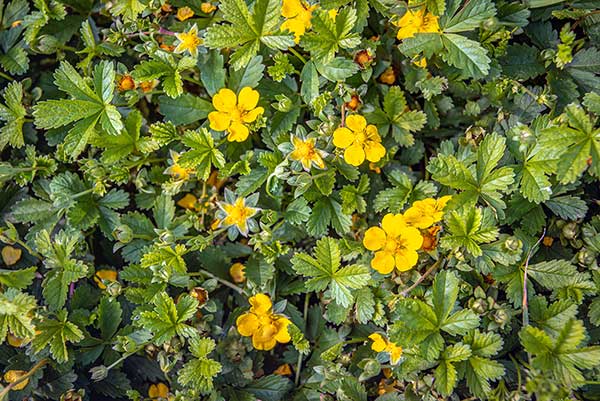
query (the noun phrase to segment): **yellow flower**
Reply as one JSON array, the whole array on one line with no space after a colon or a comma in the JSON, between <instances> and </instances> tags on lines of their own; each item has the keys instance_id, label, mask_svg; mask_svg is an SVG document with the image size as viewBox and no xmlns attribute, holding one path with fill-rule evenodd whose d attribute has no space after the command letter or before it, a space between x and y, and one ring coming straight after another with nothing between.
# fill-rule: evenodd
<instances>
[{"instance_id":1,"label":"yellow flower","mask_svg":"<svg viewBox=\"0 0 600 401\"><path fill-rule=\"evenodd\" d=\"M131 75L127 74L125 74L119 79L118 84L118 90L122 92L131 90L135 89L136 85Z\"/></svg>"},{"instance_id":2,"label":"yellow flower","mask_svg":"<svg viewBox=\"0 0 600 401\"><path fill-rule=\"evenodd\" d=\"M335 130L333 137L333 143L336 147L345 149L344 158L348 163L354 166L359 166L366 159L371 162L377 162L385 155L386 150L381 143L381 139L375 126L367 123L365 117L358 115L349 115L346 120L346 127L341 127Z\"/></svg>"},{"instance_id":3,"label":"yellow flower","mask_svg":"<svg viewBox=\"0 0 600 401\"><path fill-rule=\"evenodd\" d=\"M117 281L117 272L113 270L112 270L105 269L96 271L94 276L94 280L99 288L101 289L105 289L107 288L105 282L113 282Z\"/></svg>"},{"instance_id":4,"label":"yellow flower","mask_svg":"<svg viewBox=\"0 0 600 401\"><path fill-rule=\"evenodd\" d=\"M190 7L185 6L180 8L179 8L177 12L177 17L180 21L184 21L194 16L194 12L193 11Z\"/></svg>"},{"instance_id":5,"label":"yellow flower","mask_svg":"<svg viewBox=\"0 0 600 401\"><path fill-rule=\"evenodd\" d=\"M159 400L170 400L173 398L169 394L170 389L166 384L162 383L156 384L151 384L148 390L148 396L152 401Z\"/></svg>"},{"instance_id":6,"label":"yellow flower","mask_svg":"<svg viewBox=\"0 0 600 401\"><path fill-rule=\"evenodd\" d=\"M180 157L179 153L170 150L170 155L172 160L172 164L163 172L173 177L177 181L187 181L190 177L190 175L194 172L194 168L184 168L178 164L179 158Z\"/></svg>"},{"instance_id":7,"label":"yellow flower","mask_svg":"<svg viewBox=\"0 0 600 401\"><path fill-rule=\"evenodd\" d=\"M8 370L4 375L4 380L8 383L13 383L20 379L23 375L27 374L27 372L22 370ZM28 378L12 387L13 390L21 390L25 388L29 382Z\"/></svg>"},{"instance_id":8,"label":"yellow flower","mask_svg":"<svg viewBox=\"0 0 600 401\"><path fill-rule=\"evenodd\" d=\"M249 129L247 124L254 122L264 111L263 107L257 107L260 95L259 92L249 87L244 87L239 93L239 97L231 90L227 88L221 89L213 98L212 103L216 110L208 114L210 128L217 131L228 131L227 141L233 141L242 142L246 140L249 134Z\"/></svg>"},{"instance_id":9,"label":"yellow flower","mask_svg":"<svg viewBox=\"0 0 600 401\"><path fill-rule=\"evenodd\" d=\"M319 168L324 169L325 165L323 159L323 152L315 148L315 138L311 138L304 140L300 138L292 136L292 143L295 149L290 154L290 158L293 160L300 161L303 167L308 172L313 164Z\"/></svg>"},{"instance_id":10,"label":"yellow flower","mask_svg":"<svg viewBox=\"0 0 600 401\"><path fill-rule=\"evenodd\" d=\"M234 283L242 283L246 280L245 273L245 266L241 263L237 262L232 265L229 270L229 273Z\"/></svg>"},{"instance_id":11,"label":"yellow flower","mask_svg":"<svg viewBox=\"0 0 600 401\"><path fill-rule=\"evenodd\" d=\"M216 10L216 6L209 2L203 2L200 7L202 12L207 14L211 13Z\"/></svg>"},{"instance_id":12,"label":"yellow flower","mask_svg":"<svg viewBox=\"0 0 600 401\"><path fill-rule=\"evenodd\" d=\"M288 343L291 339L288 331L288 327L291 322L284 316L272 313L272 303L269 297L264 294L258 294L248 299L251 306L249 311L239 316L236 321L236 324L239 334L246 337L252 337L252 343L254 347L259 350L270 350L274 348L277 343Z\"/></svg>"},{"instance_id":13,"label":"yellow flower","mask_svg":"<svg viewBox=\"0 0 600 401\"><path fill-rule=\"evenodd\" d=\"M198 47L203 43L202 39L198 37L198 29L195 23L188 32L176 33L175 35L179 42L173 51L176 53L182 53L188 51L191 56L196 57L198 53Z\"/></svg>"},{"instance_id":14,"label":"yellow flower","mask_svg":"<svg viewBox=\"0 0 600 401\"><path fill-rule=\"evenodd\" d=\"M7 266L10 266L16 264L20 259L22 255L22 251L21 249L10 246L4 246L1 252L2 259Z\"/></svg>"},{"instance_id":15,"label":"yellow flower","mask_svg":"<svg viewBox=\"0 0 600 401\"><path fill-rule=\"evenodd\" d=\"M257 213L259 209L247 204L247 199L243 198L238 198L234 201L229 203L222 202L218 203L221 210L221 216L218 216L220 221L219 225L227 227L236 227L241 234L245 236L248 234L250 221L253 216Z\"/></svg>"},{"instance_id":16,"label":"yellow flower","mask_svg":"<svg viewBox=\"0 0 600 401\"><path fill-rule=\"evenodd\" d=\"M417 33L429 33L440 32L438 21L438 16L426 12L425 8L422 8L416 11L408 9L407 12L394 24L400 28L397 34L397 39L400 40L412 37Z\"/></svg>"},{"instance_id":17,"label":"yellow flower","mask_svg":"<svg viewBox=\"0 0 600 401\"><path fill-rule=\"evenodd\" d=\"M436 200L431 198L413 202L413 204L403 215L404 221L409 225L421 229L427 228L442 220L444 213L444 209L446 205L451 198L451 196L444 196Z\"/></svg>"},{"instance_id":18,"label":"yellow flower","mask_svg":"<svg viewBox=\"0 0 600 401\"><path fill-rule=\"evenodd\" d=\"M301 37L307 29L310 29L311 25L312 12L318 7L317 5L309 6L305 4L302 0L283 0L283 4L281 14L286 20L281 26L282 31L287 30L295 34L295 43L299 43Z\"/></svg>"},{"instance_id":19,"label":"yellow flower","mask_svg":"<svg viewBox=\"0 0 600 401\"><path fill-rule=\"evenodd\" d=\"M383 217L381 227L371 227L365 233L363 244L368 250L375 251L375 255L371 262L372 268L383 274L388 274L392 272L394 267L401 271L406 271L415 266L418 260L418 256L417 252L421 247L423 239L419 230L414 227L408 226L400 214L395 215L390 213Z\"/></svg>"},{"instance_id":20,"label":"yellow flower","mask_svg":"<svg viewBox=\"0 0 600 401\"><path fill-rule=\"evenodd\" d=\"M398 364L402 354L402 347L396 345L395 343L391 342L378 333L372 333L369 337L373 342L370 348L376 352L387 352L390 356L390 361L392 365Z\"/></svg>"},{"instance_id":21,"label":"yellow flower","mask_svg":"<svg viewBox=\"0 0 600 401\"><path fill-rule=\"evenodd\" d=\"M183 208L193 210L195 209L197 204L198 200L193 194L187 193L184 197L177 201L177 205Z\"/></svg>"}]
</instances>

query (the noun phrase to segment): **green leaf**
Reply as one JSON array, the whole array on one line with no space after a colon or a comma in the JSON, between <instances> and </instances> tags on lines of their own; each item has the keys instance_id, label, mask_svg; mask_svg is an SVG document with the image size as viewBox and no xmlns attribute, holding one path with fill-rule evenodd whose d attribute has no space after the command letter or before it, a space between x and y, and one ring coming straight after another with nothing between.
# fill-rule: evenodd
<instances>
[{"instance_id":1,"label":"green leaf","mask_svg":"<svg viewBox=\"0 0 600 401\"><path fill-rule=\"evenodd\" d=\"M131 21L135 21L140 13L141 13L145 10L147 6L139 0L123 0L113 4L113 5L110 9L111 14L114 16L120 16L122 15L125 20Z\"/></svg>"},{"instance_id":2,"label":"green leaf","mask_svg":"<svg viewBox=\"0 0 600 401\"><path fill-rule=\"evenodd\" d=\"M193 337L190 341L190 351L195 358L185 363L178 373L178 381L181 385L190 387L203 394L206 394L213 390L213 378L222 371L222 367L220 363L207 357L215 349L215 342L209 338L205 338Z\"/></svg>"},{"instance_id":3,"label":"green leaf","mask_svg":"<svg viewBox=\"0 0 600 401\"><path fill-rule=\"evenodd\" d=\"M221 151L215 146L212 136L206 128L203 128L198 131L186 131L182 140L183 144L191 149L182 154L179 159L179 163L184 167L196 168L198 177L204 180L208 179L213 165L217 170L225 165L225 158Z\"/></svg>"},{"instance_id":4,"label":"green leaf","mask_svg":"<svg viewBox=\"0 0 600 401\"><path fill-rule=\"evenodd\" d=\"M351 224L351 218L342 212L342 207L338 201L330 197L323 197L314 204L312 213L307 224L307 230L312 236L319 237L327 233L328 226L333 227L336 232L341 235L347 232Z\"/></svg>"},{"instance_id":5,"label":"green leaf","mask_svg":"<svg viewBox=\"0 0 600 401\"><path fill-rule=\"evenodd\" d=\"M290 380L283 376L277 375L267 375L255 380L245 387L245 390L251 393L259 399L274 401L281 401L291 388L293 384Z\"/></svg>"},{"instance_id":6,"label":"green leaf","mask_svg":"<svg viewBox=\"0 0 600 401\"><path fill-rule=\"evenodd\" d=\"M35 327L41 332L35 336L32 342L32 347L35 352L38 353L48 346L53 359L60 364L68 361L69 357L67 346L67 342L76 343L82 340L84 336L81 330L74 324L67 320L67 313L64 309L57 313L57 319L46 319Z\"/></svg>"},{"instance_id":7,"label":"green leaf","mask_svg":"<svg viewBox=\"0 0 600 401\"><path fill-rule=\"evenodd\" d=\"M352 7L345 7L340 10L334 18L331 18L327 11L319 9L315 10L311 19L312 27L312 31L303 35L301 43L302 47L311 53L314 58L325 61L331 61L340 48L349 50L355 48L361 42L358 33L352 32L357 19L356 12Z\"/></svg>"},{"instance_id":8,"label":"green leaf","mask_svg":"<svg viewBox=\"0 0 600 401\"><path fill-rule=\"evenodd\" d=\"M441 35L441 40L446 51L441 54L442 58L450 65L462 70L468 77L479 78L485 77L489 73L491 59L487 56L487 51L477 42L460 35L450 33ZM479 2L473 2L476 4Z\"/></svg>"},{"instance_id":9,"label":"green leaf","mask_svg":"<svg viewBox=\"0 0 600 401\"><path fill-rule=\"evenodd\" d=\"M33 296L21 292L14 288L9 288L0 294L0 345L4 342L9 331L15 336L21 338L33 337L35 334L35 327L32 321L34 311L37 306L36 300Z\"/></svg>"},{"instance_id":10,"label":"green leaf","mask_svg":"<svg viewBox=\"0 0 600 401\"><path fill-rule=\"evenodd\" d=\"M28 287L32 282L35 276L37 268L34 266L28 268L16 270L12 270L0 269L0 284L9 287L20 289Z\"/></svg>"},{"instance_id":11,"label":"green leaf","mask_svg":"<svg viewBox=\"0 0 600 401\"><path fill-rule=\"evenodd\" d=\"M441 240L441 245L443 248L450 249L464 248L467 252L474 256L481 256L483 253L480 244L485 243L489 243L495 240L499 234L498 228L495 226L493 217L490 209L471 208L458 211L454 210L447 214L445 221L448 228L448 234L443 236Z\"/></svg>"},{"instance_id":12,"label":"green leaf","mask_svg":"<svg viewBox=\"0 0 600 401\"><path fill-rule=\"evenodd\" d=\"M281 13L281 2L274 0L256 0L251 12L243 0L225 0L219 6L226 24L216 24L208 27L205 38L205 45L212 49L219 49L228 47L237 48L229 61L236 71L242 68L258 53L261 43L272 49L284 50L294 45L293 36L279 33L276 29Z\"/></svg>"},{"instance_id":13,"label":"green leaf","mask_svg":"<svg viewBox=\"0 0 600 401\"><path fill-rule=\"evenodd\" d=\"M349 306L354 298L350 289L358 289L364 287L370 279L370 273L368 268L364 266L356 265L341 267L341 258L339 246L336 240L326 237L318 241L314 253L316 257L312 257L304 253L297 253L292 259L292 265L296 273L310 278L305 284L307 291L321 291L326 289L330 290L332 299L338 304L344 307Z\"/></svg>"},{"instance_id":14,"label":"green leaf","mask_svg":"<svg viewBox=\"0 0 600 401\"><path fill-rule=\"evenodd\" d=\"M96 313L98 317L97 324L98 328L100 331L102 339L109 340L115 335L122 319L122 309L120 303L114 298L106 296L101 299Z\"/></svg>"},{"instance_id":15,"label":"green leaf","mask_svg":"<svg viewBox=\"0 0 600 401\"><path fill-rule=\"evenodd\" d=\"M186 294L181 297L177 304L164 292L160 292L154 296L152 303L154 306L153 310L141 312L138 324L152 332L154 336L154 341L157 345L161 345L170 340L177 335L187 338L191 338L197 336L197 329L185 323L195 314L198 307L198 301L194 298Z\"/></svg>"},{"instance_id":16,"label":"green leaf","mask_svg":"<svg viewBox=\"0 0 600 401\"><path fill-rule=\"evenodd\" d=\"M441 21L440 26L443 32L448 33L454 33L472 30L480 27L481 24L490 18L494 17L496 13L496 9L491 0L481 0L474 2L467 2L455 13L450 18L445 18Z\"/></svg>"},{"instance_id":17,"label":"green leaf","mask_svg":"<svg viewBox=\"0 0 600 401\"><path fill-rule=\"evenodd\" d=\"M22 104L23 98L23 88L21 82L12 82L6 86L3 94L4 104L0 104L0 119L6 123L0 129L0 151L8 144L15 148L19 148L24 145L23 130L23 125L25 121L26 109Z\"/></svg>"},{"instance_id":18,"label":"green leaf","mask_svg":"<svg viewBox=\"0 0 600 401\"><path fill-rule=\"evenodd\" d=\"M569 388L577 388L583 385L585 381L580 369L590 369L600 365L600 346L584 347L579 347L585 336L585 329L581 321L573 319L566 323L557 336L553 338L540 329L528 326L521 330L519 335L522 343L526 350L533 355L531 363L534 368L539 369L560 384Z\"/></svg>"}]
</instances>

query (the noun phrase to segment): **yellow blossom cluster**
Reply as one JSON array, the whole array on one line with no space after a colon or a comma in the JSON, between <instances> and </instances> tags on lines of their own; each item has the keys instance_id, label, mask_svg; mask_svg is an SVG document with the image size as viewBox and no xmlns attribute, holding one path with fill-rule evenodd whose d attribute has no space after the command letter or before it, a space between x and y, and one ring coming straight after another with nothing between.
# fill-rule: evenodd
<instances>
[{"instance_id":1,"label":"yellow blossom cluster","mask_svg":"<svg viewBox=\"0 0 600 401\"><path fill-rule=\"evenodd\" d=\"M258 117L264 113L264 107L257 106L260 96L259 92L249 87L245 87L240 90L238 95L230 89L226 88L220 89L218 93L214 95L212 100L215 111L211 112L208 116L210 124L210 128L216 131L228 131L227 137L228 141L243 142L248 138L249 134L248 124L253 123Z\"/></svg>"},{"instance_id":2,"label":"yellow blossom cluster","mask_svg":"<svg viewBox=\"0 0 600 401\"><path fill-rule=\"evenodd\" d=\"M432 14L426 11L424 7L417 10L408 9L406 12L395 24L399 29L397 35L397 39L400 40L413 37L416 33L433 33L440 32L439 22L438 21L439 17Z\"/></svg>"},{"instance_id":3,"label":"yellow blossom cluster","mask_svg":"<svg viewBox=\"0 0 600 401\"><path fill-rule=\"evenodd\" d=\"M287 329L291 321L284 316L272 313L272 303L270 298L264 294L258 294L248 299L251 306L250 310L237 318L236 323L238 331L242 336L248 337L252 337L252 345L258 350L270 350L274 348L277 343L288 343L291 339Z\"/></svg>"},{"instance_id":4,"label":"yellow blossom cluster","mask_svg":"<svg viewBox=\"0 0 600 401\"><path fill-rule=\"evenodd\" d=\"M400 271L407 271L416 265L418 260L418 250L422 247L424 239L420 229L425 229L442 220L445 206L452 197L444 196L438 199L430 198L414 202L412 206L402 214L388 214L382 219L381 227L370 227L365 233L363 244L368 250L375 251L375 255L371 262L371 266L381 274L390 274L395 268Z\"/></svg>"},{"instance_id":5,"label":"yellow blossom cluster","mask_svg":"<svg viewBox=\"0 0 600 401\"><path fill-rule=\"evenodd\" d=\"M335 130L333 136L333 144L339 148L344 149L344 158L346 162L354 166L359 166L364 162L365 158L370 162L377 162L386 155L386 149L381 143L381 138L375 125L369 124L363 116L359 115L351 115L346 118L345 127L340 127Z\"/></svg>"}]
</instances>

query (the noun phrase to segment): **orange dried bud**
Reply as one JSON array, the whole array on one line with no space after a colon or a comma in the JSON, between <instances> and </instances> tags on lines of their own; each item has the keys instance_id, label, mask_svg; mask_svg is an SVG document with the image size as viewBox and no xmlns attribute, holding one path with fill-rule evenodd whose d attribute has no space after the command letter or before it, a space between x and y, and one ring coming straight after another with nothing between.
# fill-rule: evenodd
<instances>
[{"instance_id":1,"label":"orange dried bud","mask_svg":"<svg viewBox=\"0 0 600 401\"><path fill-rule=\"evenodd\" d=\"M209 2L203 2L200 7L202 12L207 14L211 13L217 9L217 7L211 3Z\"/></svg>"},{"instance_id":2,"label":"orange dried bud","mask_svg":"<svg viewBox=\"0 0 600 401\"><path fill-rule=\"evenodd\" d=\"M20 259L22 255L22 251L20 248L16 248L9 245L7 245L2 249L1 254L2 259L4 263L8 266L10 266L16 264Z\"/></svg>"},{"instance_id":3,"label":"orange dried bud","mask_svg":"<svg viewBox=\"0 0 600 401\"><path fill-rule=\"evenodd\" d=\"M388 85L392 85L394 84L396 80L396 76L392 67L389 67L380 75L379 80L381 82Z\"/></svg>"},{"instance_id":4,"label":"orange dried bud","mask_svg":"<svg viewBox=\"0 0 600 401\"><path fill-rule=\"evenodd\" d=\"M351 110L354 111L356 111L360 105L361 103L360 97L356 94L352 94L351 96L351 100L347 102L346 103L346 107Z\"/></svg>"},{"instance_id":5,"label":"orange dried bud","mask_svg":"<svg viewBox=\"0 0 600 401\"><path fill-rule=\"evenodd\" d=\"M13 22L12 21L11 28L13 28L17 27L21 25L23 21L21 20L17 20Z\"/></svg>"},{"instance_id":6,"label":"orange dried bud","mask_svg":"<svg viewBox=\"0 0 600 401\"><path fill-rule=\"evenodd\" d=\"M373 59L373 57L371 54L369 50L359 50L361 51L357 52L354 58L354 62L359 65L363 69L369 66Z\"/></svg>"},{"instance_id":7,"label":"orange dried bud","mask_svg":"<svg viewBox=\"0 0 600 401\"><path fill-rule=\"evenodd\" d=\"M208 291L205 289L201 287L196 287L191 290L189 294L194 298L195 298L199 301L199 305L200 307L204 305L205 305L209 298Z\"/></svg>"},{"instance_id":8,"label":"orange dried bud","mask_svg":"<svg viewBox=\"0 0 600 401\"><path fill-rule=\"evenodd\" d=\"M26 372L28 371L18 370L8 370L4 375L4 380L8 383L13 383L17 381L23 376L28 373ZM29 379L26 379L21 382L17 384L12 387L13 390L21 390L25 388L29 382Z\"/></svg>"},{"instance_id":9,"label":"orange dried bud","mask_svg":"<svg viewBox=\"0 0 600 401\"><path fill-rule=\"evenodd\" d=\"M439 226L433 226L421 232L422 233L423 241L421 249L425 251L433 251L437 246L437 235L442 228Z\"/></svg>"},{"instance_id":10,"label":"orange dried bud","mask_svg":"<svg viewBox=\"0 0 600 401\"><path fill-rule=\"evenodd\" d=\"M374 173L379 174L381 173L381 169L380 167L375 164L377 163L370 162L369 164L369 168L370 170L376 172Z\"/></svg>"},{"instance_id":11,"label":"orange dried bud","mask_svg":"<svg viewBox=\"0 0 600 401\"><path fill-rule=\"evenodd\" d=\"M229 272L231 277L235 284L236 283L242 283L246 280L245 271L245 266L241 263L237 262L239 263L235 263L230 267Z\"/></svg>"},{"instance_id":12,"label":"orange dried bud","mask_svg":"<svg viewBox=\"0 0 600 401\"><path fill-rule=\"evenodd\" d=\"M194 11L189 7L185 6L178 9L176 16L180 21L184 21L194 16Z\"/></svg>"},{"instance_id":13,"label":"orange dried bud","mask_svg":"<svg viewBox=\"0 0 600 401\"><path fill-rule=\"evenodd\" d=\"M166 3L161 6L161 11L168 13L172 12L172 6L170 4Z\"/></svg>"},{"instance_id":14,"label":"orange dried bud","mask_svg":"<svg viewBox=\"0 0 600 401\"><path fill-rule=\"evenodd\" d=\"M548 236L543 238L543 245L547 247L551 247L554 241L554 238Z\"/></svg>"},{"instance_id":15,"label":"orange dried bud","mask_svg":"<svg viewBox=\"0 0 600 401\"><path fill-rule=\"evenodd\" d=\"M172 52L175 48L176 47L172 45L168 45L163 43L163 44L160 45L160 48L167 51Z\"/></svg>"},{"instance_id":16,"label":"orange dried bud","mask_svg":"<svg viewBox=\"0 0 600 401\"><path fill-rule=\"evenodd\" d=\"M122 92L131 90L135 89L136 85L133 79L130 74L125 74L119 79L118 86L118 90Z\"/></svg>"},{"instance_id":17,"label":"orange dried bud","mask_svg":"<svg viewBox=\"0 0 600 401\"><path fill-rule=\"evenodd\" d=\"M286 363L287 364L280 365L273 373L277 375L285 376L289 376L293 373L292 372L290 365Z\"/></svg>"}]
</instances>

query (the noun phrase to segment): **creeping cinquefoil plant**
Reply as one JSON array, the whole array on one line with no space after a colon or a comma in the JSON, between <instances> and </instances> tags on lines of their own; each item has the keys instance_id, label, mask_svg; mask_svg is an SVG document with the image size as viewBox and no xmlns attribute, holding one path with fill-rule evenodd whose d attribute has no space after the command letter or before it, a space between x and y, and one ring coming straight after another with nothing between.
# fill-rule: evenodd
<instances>
[{"instance_id":1,"label":"creeping cinquefoil plant","mask_svg":"<svg viewBox=\"0 0 600 401\"><path fill-rule=\"evenodd\" d=\"M0 401L193 401L515 401L600 400L600 3L583 0L0 0Z\"/></svg>"}]
</instances>

